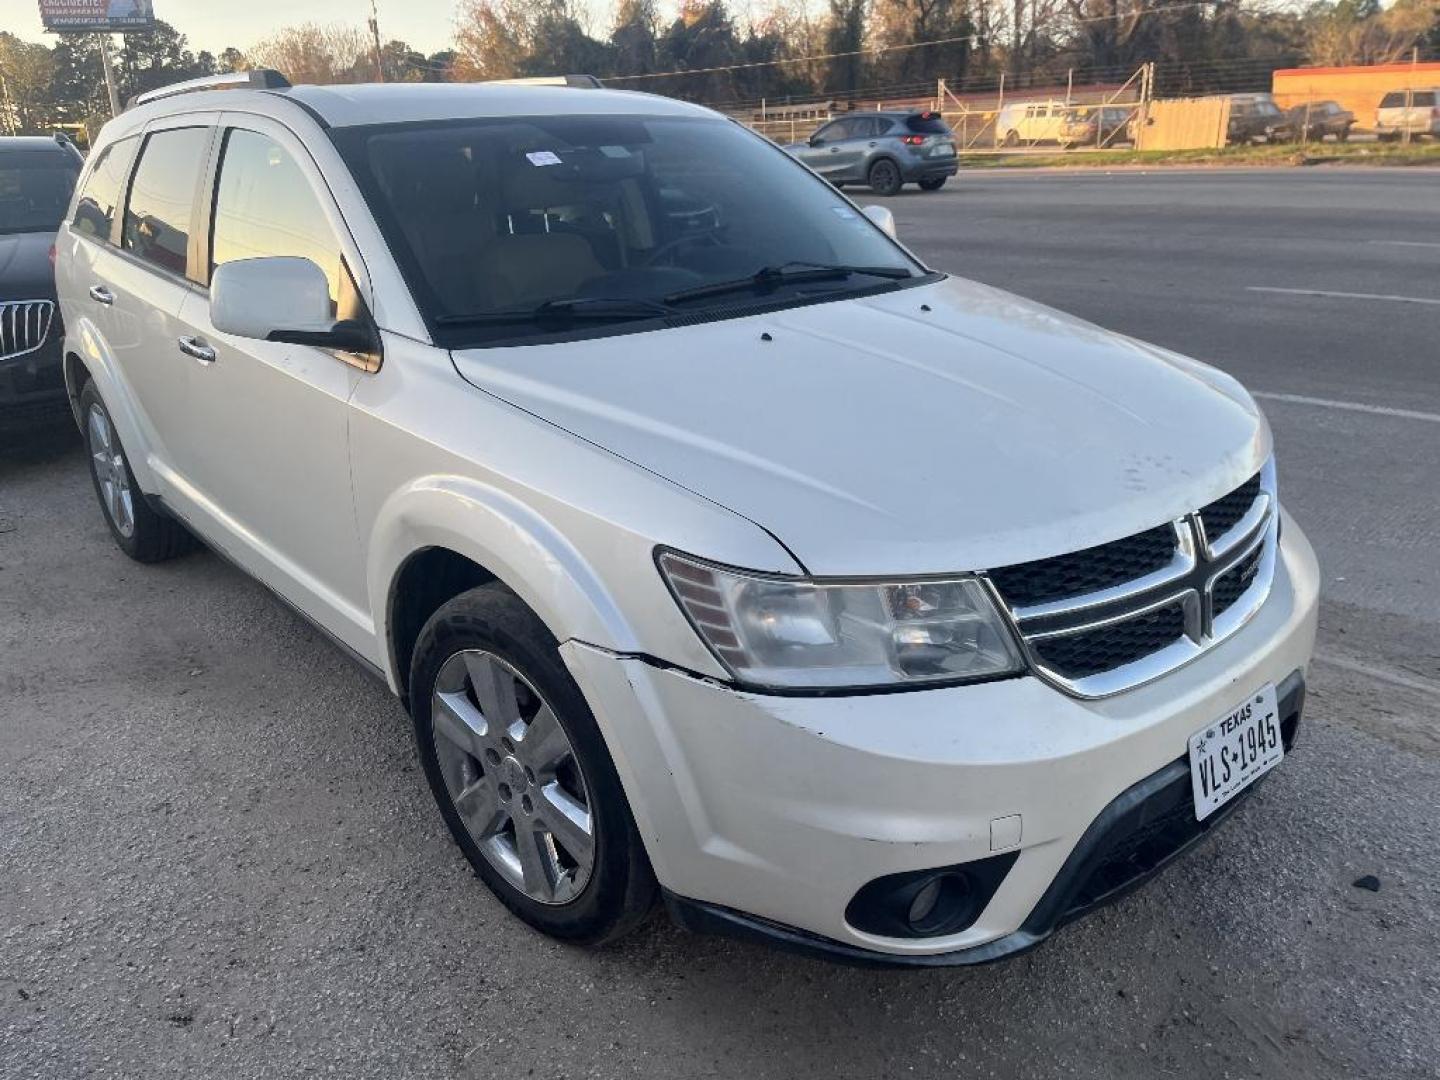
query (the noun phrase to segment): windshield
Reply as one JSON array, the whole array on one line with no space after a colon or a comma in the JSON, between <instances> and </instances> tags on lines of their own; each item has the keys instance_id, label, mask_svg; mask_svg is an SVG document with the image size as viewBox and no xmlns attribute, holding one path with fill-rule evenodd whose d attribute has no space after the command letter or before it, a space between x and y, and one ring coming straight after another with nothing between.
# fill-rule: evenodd
<instances>
[{"instance_id":1,"label":"windshield","mask_svg":"<svg viewBox=\"0 0 1440 1080\"><path fill-rule=\"evenodd\" d=\"M732 310L755 294L771 304L897 287L925 271L822 181L776 148L724 119L546 115L337 129L331 135L356 176L427 319L450 346L555 331L544 319L529 327L523 313L565 309L573 320L624 321L626 308L594 301L634 301L632 319L655 319L670 309L690 314L721 305ZM814 274L773 272L803 267L857 267L889 271L889 277L860 273L816 280ZM755 277L754 289L710 290L705 287Z\"/></svg>"},{"instance_id":2,"label":"windshield","mask_svg":"<svg viewBox=\"0 0 1440 1080\"><path fill-rule=\"evenodd\" d=\"M48 152L12 151L0 153L0 233L51 232L57 230L66 210L79 169L79 165L64 154Z\"/></svg>"}]
</instances>

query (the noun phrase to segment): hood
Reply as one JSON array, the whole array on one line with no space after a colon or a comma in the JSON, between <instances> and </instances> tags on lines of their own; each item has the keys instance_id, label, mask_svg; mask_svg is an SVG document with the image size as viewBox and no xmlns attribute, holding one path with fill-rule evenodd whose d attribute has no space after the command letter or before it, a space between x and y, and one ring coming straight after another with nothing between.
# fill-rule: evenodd
<instances>
[{"instance_id":1,"label":"hood","mask_svg":"<svg viewBox=\"0 0 1440 1080\"><path fill-rule=\"evenodd\" d=\"M0 301L15 299L54 299L56 295L53 270L49 260L49 249L55 239L55 232L6 233L0 234Z\"/></svg>"},{"instance_id":2,"label":"hood","mask_svg":"<svg viewBox=\"0 0 1440 1080\"><path fill-rule=\"evenodd\" d=\"M872 297L812 305L758 316L571 343L458 351L453 356L461 376L475 385L748 518L777 536L813 575L859 575L939 573L992 567L1062 553L1132 534L1197 508L1249 479L1269 453L1270 432L1252 400L1233 380L1217 371L981 284L950 279Z\"/></svg>"}]
</instances>

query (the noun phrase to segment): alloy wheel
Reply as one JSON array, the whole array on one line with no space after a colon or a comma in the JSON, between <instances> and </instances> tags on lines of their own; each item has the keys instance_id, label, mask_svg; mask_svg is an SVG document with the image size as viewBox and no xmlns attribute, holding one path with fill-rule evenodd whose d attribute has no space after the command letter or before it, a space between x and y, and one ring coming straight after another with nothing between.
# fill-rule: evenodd
<instances>
[{"instance_id":1,"label":"alloy wheel","mask_svg":"<svg viewBox=\"0 0 1440 1080\"><path fill-rule=\"evenodd\" d=\"M881 195L892 195L897 193L902 185L899 172L895 165L888 161L881 160L872 166L869 177L870 186L875 193Z\"/></svg>"},{"instance_id":2,"label":"alloy wheel","mask_svg":"<svg viewBox=\"0 0 1440 1080\"><path fill-rule=\"evenodd\" d=\"M106 413L98 405L90 405L87 421L88 442L94 472L104 508L111 522L120 535L127 538L133 536L135 530L134 499L129 481L129 474L123 452Z\"/></svg>"},{"instance_id":3,"label":"alloy wheel","mask_svg":"<svg viewBox=\"0 0 1440 1080\"><path fill-rule=\"evenodd\" d=\"M572 746L553 709L523 675L493 653L475 649L458 652L445 661L436 680L431 702L433 741L441 773L455 811L487 863L526 897L541 904L560 905L576 899L590 880L595 860L595 832L589 790Z\"/></svg>"}]
</instances>

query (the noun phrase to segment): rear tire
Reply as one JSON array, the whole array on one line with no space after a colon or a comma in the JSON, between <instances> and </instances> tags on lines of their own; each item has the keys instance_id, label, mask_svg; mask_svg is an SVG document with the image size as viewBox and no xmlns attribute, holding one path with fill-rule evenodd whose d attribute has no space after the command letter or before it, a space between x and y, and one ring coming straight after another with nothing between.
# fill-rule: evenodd
<instances>
[{"instance_id":1,"label":"rear tire","mask_svg":"<svg viewBox=\"0 0 1440 1080\"><path fill-rule=\"evenodd\" d=\"M899 168L889 160L882 159L872 164L867 177L868 184L875 194L881 196L892 196L897 194L903 186L903 181Z\"/></svg>"},{"instance_id":2,"label":"rear tire","mask_svg":"<svg viewBox=\"0 0 1440 1080\"><path fill-rule=\"evenodd\" d=\"M116 543L125 554L139 563L152 563L167 560L194 550L196 540L180 523L154 509L138 485L107 408L92 379L86 381L80 396L80 416L91 476L104 518Z\"/></svg>"},{"instance_id":3,"label":"rear tire","mask_svg":"<svg viewBox=\"0 0 1440 1080\"><path fill-rule=\"evenodd\" d=\"M1020 142L1018 131L1012 129L1006 133L1003 143L1006 147L1017 147Z\"/></svg>"},{"instance_id":4,"label":"rear tire","mask_svg":"<svg viewBox=\"0 0 1440 1080\"><path fill-rule=\"evenodd\" d=\"M940 190L946 182L947 177L930 178L923 179L918 182L918 186L923 190L928 192Z\"/></svg>"},{"instance_id":5,"label":"rear tire","mask_svg":"<svg viewBox=\"0 0 1440 1080\"><path fill-rule=\"evenodd\" d=\"M538 931L570 943L599 946L635 929L653 909L658 887L607 746L582 693L559 657L556 639L520 599L501 585L491 584L465 592L443 605L422 628L411 665L409 696L420 760L447 827L477 874L509 910Z\"/></svg>"}]
</instances>

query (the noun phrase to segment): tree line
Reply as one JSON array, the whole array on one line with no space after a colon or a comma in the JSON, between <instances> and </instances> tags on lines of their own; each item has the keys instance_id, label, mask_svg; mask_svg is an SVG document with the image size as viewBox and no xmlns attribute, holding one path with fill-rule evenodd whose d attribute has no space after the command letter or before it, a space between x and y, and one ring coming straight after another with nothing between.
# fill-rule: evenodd
<instances>
[{"instance_id":1,"label":"tree line","mask_svg":"<svg viewBox=\"0 0 1440 1080\"><path fill-rule=\"evenodd\" d=\"M1321 0L1299 5L1281 0L760 0L769 5L737 12L723 0L685 0L662 9L658 0L618 0L608 27L591 27L578 0L458 0L452 48L427 55L393 39L379 49L360 26L303 24L284 28L244 48L192 51L184 34L163 21L147 32L126 34L114 62L122 98L182 79L255 67L274 67L295 82L464 81L581 72L595 74L623 88L651 91L722 106L852 95L862 92L927 93L941 77L957 92L993 89L1003 76L1012 89L1061 83L1118 82L1143 61L1156 61L1161 93L1199 93L1266 88L1275 67L1385 62L1440 54L1440 0L1397 0L1386 9L1376 0ZM50 46L0 32L0 131L43 132L62 124L98 126L109 115L97 37L60 34Z\"/></svg>"}]
</instances>

